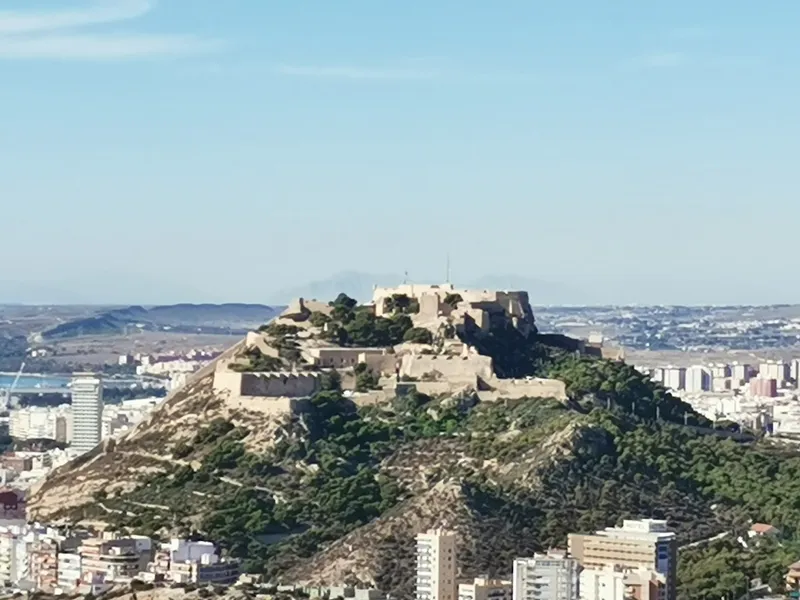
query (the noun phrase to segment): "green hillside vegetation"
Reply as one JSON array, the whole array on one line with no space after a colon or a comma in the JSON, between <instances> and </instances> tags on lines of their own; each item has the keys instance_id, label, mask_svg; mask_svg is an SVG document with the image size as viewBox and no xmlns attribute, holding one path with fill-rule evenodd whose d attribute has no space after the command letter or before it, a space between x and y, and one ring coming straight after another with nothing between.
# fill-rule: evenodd
<instances>
[{"instance_id":1,"label":"green hillside vegetation","mask_svg":"<svg viewBox=\"0 0 800 600\"><path fill-rule=\"evenodd\" d=\"M333 311L327 321L323 321L326 327L323 337L341 346L358 347L382 347L395 345L402 342L406 333L414 328L411 318L407 315L411 309L405 303L402 308L395 308L395 312L390 318L378 317L368 308L357 306L357 301L341 293L331 304Z\"/></svg>"},{"instance_id":2,"label":"green hillside vegetation","mask_svg":"<svg viewBox=\"0 0 800 600\"><path fill-rule=\"evenodd\" d=\"M565 381L571 402L535 399L480 404L473 398L432 398L412 391L386 406L357 407L342 394L337 376L326 375L322 390L311 399L312 411L292 418L271 449L257 455L246 448L249 431L220 419L211 422L189 441L175 445L169 451L184 464L150 478L130 492L84 507L82 517L106 519L116 528L157 536L174 532L217 540L228 554L244 559L245 569L277 578L345 535L397 511L419 491L395 476L386 462L397 461L414 471L408 448L429 449L436 458L429 480L459 480L468 510L493 527L494 535L475 544L462 567L468 576L483 573L507 575L514 557L566 544L567 533L600 529L628 518L666 518L678 532L681 543L704 539L724 531L744 532L750 520L767 522L784 529L786 542L766 543L747 551L727 540L680 551L680 600L715 600L728 593L740 596L747 577L777 583L784 568L797 557L793 540L800 538L800 455L755 440L738 441L711 431L708 422L629 365L576 355L542 343L536 333L526 338L512 328L468 333L463 336L493 358L502 376L553 376ZM403 303L392 318L375 318L345 296L338 297L328 324L328 335L345 345L386 345L413 331ZM380 575L380 586L402 597L410 593L409 580L397 570ZM374 383L369 372L362 370L358 386L368 390ZM401 540L394 539L399 557L408 551Z\"/></svg>"}]
</instances>

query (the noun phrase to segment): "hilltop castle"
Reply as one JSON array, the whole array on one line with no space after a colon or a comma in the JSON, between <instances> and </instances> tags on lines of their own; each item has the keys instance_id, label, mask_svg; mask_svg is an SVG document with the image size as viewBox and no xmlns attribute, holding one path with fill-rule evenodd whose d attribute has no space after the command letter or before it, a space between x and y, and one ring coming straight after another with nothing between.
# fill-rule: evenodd
<instances>
[{"instance_id":1,"label":"hilltop castle","mask_svg":"<svg viewBox=\"0 0 800 600\"><path fill-rule=\"evenodd\" d=\"M340 373L344 389L356 391L356 371L370 371L378 382L377 389L353 395L353 400L360 404L380 402L394 397L400 388L415 387L419 392L434 395L473 391L482 401L503 398L544 397L567 399L563 382L539 378L503 379L496 377L492 359L463 341L463 333L480 333L511 326L526 337L536 332L535 320L527 292L460 289L448 283L437 285L404 284L396 287L374 287L372 303L358 307L358 311L369 311L377 318L391 318L400 312L410 318L415 328L429 330L431 343L405 342L386 347L343 347L330 342L324 334L333 311L333 306L314 300L297 299L272 323L287 332L303 370L289 372L281 371L241 372L237 357L218 363L214 381L215 390L237 403L247 402L249 406L260 405L262 410L283 412L301 407L302 401L320 388L320 372L331 369ZM276 341L268 331L249 333L243 347L279 362L282 355L279 346L286 341Z\"/></svg>"},{"instance_id":2,"label":"hilltop castle","mask_svg":"<svg viewBox=\"0 0 800 600\"><path fill-rule=\"evenodd\" d=\"M449 319L453 324L462 325L471 322L481 330L487 331L499 320L510 320L515 327L525 334L535 330L533 310L530 305L527 292L521 291L470 290L456 288L451 283L437 285L404 284L395 288L375 287L372 301L376 316L385 316L391 314L395 298L405 297L418 302L419 310L411 316L415 325L429 328Z\"/></svg>"}]
</instances>

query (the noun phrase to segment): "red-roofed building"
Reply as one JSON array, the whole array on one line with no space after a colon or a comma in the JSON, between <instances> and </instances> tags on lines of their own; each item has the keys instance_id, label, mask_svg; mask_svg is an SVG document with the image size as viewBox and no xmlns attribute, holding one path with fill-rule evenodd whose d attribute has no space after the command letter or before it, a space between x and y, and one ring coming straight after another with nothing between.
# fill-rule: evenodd
<instances>
[{"instance_id":1,"label":"red-roofed building","mask_svg":"<svg viewBox=\"0 0 800 600\"><path fill-rule=\"evenodd\" d=\"M780 535L780 530L777 528L769 524L760 523L756 523L751 526L749 533L749 537L762 537L767 536L774 537Z\"/></svg>"}]
</instances>

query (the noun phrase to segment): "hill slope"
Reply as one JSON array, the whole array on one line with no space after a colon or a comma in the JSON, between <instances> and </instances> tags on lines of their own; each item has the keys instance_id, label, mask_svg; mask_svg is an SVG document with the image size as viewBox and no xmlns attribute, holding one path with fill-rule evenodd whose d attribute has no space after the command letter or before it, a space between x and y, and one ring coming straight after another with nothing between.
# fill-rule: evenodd
<instances>
[{"instance_id":1,"label":"hill slope","mask_svg":"<svg viewBox=\"0 0 800 600\"><path fill-rule=\"evenodd\" d=\"M481 403L469 393L452 398L433 398L411 391L382 405L357 407L341 391L336 377L325 377L323 389L312 396L308 412L292 415L263 414L258 407L234 404L212 392L212 364L120 442L105 445L58 470L33 492L29 504L32 518L80 520L144 534L197 533L219 542L229 554L244 558L247 570L263 572L275 581L324 583L361 582L376 584L402 598L412 596L413 535L437 524L454 529L459 537L459 569L465 578L483 573L508 575L513 557L564 544L568 532L599 529L628 517L667 518L684 543L741 527L749 519L768 521L800 534L800 457L759 444L731 440L698 427L705 424L690 409L627 365L579 357L543 345L538 335L523 339L497 336L484 341L484 350L515 375L549 375L565 380L572 401L529 399ZM717 598L740 583L716 576L710 561L706 569L683 570L682 598ZM780 575L782 555L771 553L741 566L742 573L767 580ZM240 352L235 346L221 360Z\"/></svg>"},{"instance_id":2,"label":"hill slope","mask_svg":"<svg viewBox=\"0 0 800 600\"><path fill-rule=\"evenodd\" d=\"M242 334L271 319L284 308L253 304L177 304L146 308L139 306L134 306L109 310L95 315L62 323L41 333L41 339L48 341L86 336L120 334L124 333L128 330L168 331L191 333L203 332L207 333Z\"/></svg>"}]
</instances>

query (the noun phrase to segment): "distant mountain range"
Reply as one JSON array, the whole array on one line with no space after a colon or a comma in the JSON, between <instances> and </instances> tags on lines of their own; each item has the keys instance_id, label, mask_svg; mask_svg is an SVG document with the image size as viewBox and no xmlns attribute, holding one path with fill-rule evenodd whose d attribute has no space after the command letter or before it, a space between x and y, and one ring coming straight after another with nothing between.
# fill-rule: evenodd
<instances>
[{"instance_id":1,"label":"distant mountain range","mask_svg":"<svg viewBox=\"0 0 800 600\"><path fill-rule=\"evenodd\" d=\"M60 324L41 333L42 339L46 341L86 336L124 334L134 330L157 331L169 331L183 333L203 333L240 335L263 324L271 319L282 310L283 306L269 306L257 304L177 304L151 307L134 306L109 310L84 318L73 320Z\"/></svg>"},{"instance_id":2,"label":"distant mountain range","mask_svg":"<svg viewBox=\"0 0 800 600\"><path fill-rule=\"evenodd\" d=\"M308 299L331 300L342 291L362 302L372 299L373 286L393 286L402 283L403 277L399 275L383 274L374 274L352 271L346 271L325 279L278 291L270 296L273 302L285 304L295 298L302 297ZM528 290L532 305L574 305L589 304L592 300L586 294L567 285L520 276L498 274L500 275L488 275L474 279L454 282L458 287L484 289ZM439 283L432 281L419 283Z\"/></svg>"},{"instance_id":3,"label":"distant mountain range","mask_svg":"<svg viewBox=\"0 0 800 600\"><path fill-rule=\"evenodd\" d=\"M342 292L363 302L371 299L374 285L387 286L397 285L403 281L403 276L388 274L374 274L352 271L346 271L325 279L278 291L270 296L274 304L179 304L148 307L136 305L126 307L100 310L94 314L62 323L42 332L41 336L44 341L98 335L118 335L136 330L193 333L242 334L263 324L278 314L291 300L299 297L329 301ZM488 275L456 284L460 287L486 289L528 290L532 305L586 304L591 301L586 295L565 285L512 275Z\"/></svg>"}]
</instances>

